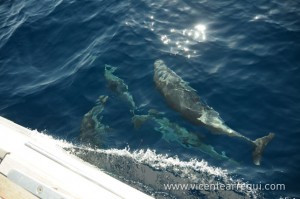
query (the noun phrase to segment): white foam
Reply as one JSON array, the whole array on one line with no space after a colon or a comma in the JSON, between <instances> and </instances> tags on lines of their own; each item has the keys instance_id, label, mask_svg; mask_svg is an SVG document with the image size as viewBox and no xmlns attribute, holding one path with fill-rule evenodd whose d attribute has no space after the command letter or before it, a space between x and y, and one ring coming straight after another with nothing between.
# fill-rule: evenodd
<instances>
[{"instance_id":1,"label":"white foam","mask_svg":"<svg viewBox=\"0 0 300 199\"><path fill-rule=\"evenodd\" d=\"M188 161L184 161L180 160L177 156L172 157L167 154L159 154L154 150L149 149L143 150L144 149L132 151L128 148L122 149L94 149L88 146L77 146L71 143L61 139L56 139L52 136L33 130L30 136L35 140L41 143L47 143L47 144L51 143L62 148L65 148L70 150L75 149L80 149L83 151L88 151L95 152L100 154L104 154L118 156L127 157L133 159L137 162L143 164L147 164L153 168L163 170L167 170L171 168L185 168L191 169L198 172L205 173L216 176L217 177L228 178L228 170L217 167L211 166L206 160L191 159Z\"/></svg>"},{"instance_id":2,"label":"white foam","mask_svg":"<svg viewBox=\"0 0 300 199\"><path fill-rule=\"evenodd\" d=\"M188 161L184 161L180 160L177 156L172 157L167 154L160 154L155 151L150 149L142 150L138 150L132 151L128 148L122 149L94 149L88 146L76 145L61 139L56 139L52 136L33 130L30 136L41 143L45 142L47 144L51 143L55 145L68 150L71 154L75 154L85 153L88 151L95 153L120 157L125 157L133 160L138 163L146 165L156 170L167 171L178 174L181 178L196 179L200 176L194 176L195 172L204 175L203 177L209 177L208 181L211 179L218 179L222 183L227 184L229 183L234 184L241 183L245 183L244 180L238 179L233 179L227 170L217 167L210 165L206 160L191 159ZM253 189L254 190L241 191L251 197L256 198L258 194L257 190Z\"/></svg>"},{"instance_id":3,"label":"white foam","mask_svg":"<svg viewBox=\"0 0 300 199\"><path fill-rule=\"evenodd\" d=\"M205 160L191 159L188 161L184 161L180 160L177 156L172 157L166 154L159 154L154 150L149 149L145 150L136 150L131 152L129 148L121 149L93 149L89 147L83 146L75 146L67 145L72 147L67 149L73 149L75 155L76 153L78 156L81 152L86 155L87 151L100 154L116 156L121 157L125 157L133 160L138 163L142 164L147 165L152 168L161 171L166 171L171 172L182 178L190 179L196 183L212 183L213 181L222 183L223 184L242 184L247 182L241 179L234 179L229 172L225 169L220 168L212 166ZM246 195L252 198L257 198L260 193L256 190L251 188L247 190L235 190ZM197 175L194 174L201 174Z\"/></svg>"},{"instance_id":4,"label":"white foam","mask_svg":"<svg viewBox=\"0 0 300 199\"><path fill-rule=\"evenodd\" d=\"M205 172L205 173L220 177L226 177L228 173L227 170L222 169L217 167L209 166L209 164L204 160L190 159L190 161L182 161L177 157L170 157L169 155L165 154L157 154L155 150L148 149L146 150L136 150L132 152L127 148L123 149L105 149L107 150L99 149L92 149L87 147L83 150L88 150L96 152L101 153L112 155L121 156L131 158L140 163L149 165L150 166L156 169L160 169L165 170L172 167L172 168L176 167L193 169L193 170L201 172Z\"/></svg>"}]
</instances>

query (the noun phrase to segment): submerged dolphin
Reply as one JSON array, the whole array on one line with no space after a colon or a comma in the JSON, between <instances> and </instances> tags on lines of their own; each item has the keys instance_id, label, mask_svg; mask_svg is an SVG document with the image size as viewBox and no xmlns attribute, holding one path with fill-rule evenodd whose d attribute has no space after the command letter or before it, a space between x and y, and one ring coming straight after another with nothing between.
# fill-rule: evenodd
<instances>
[{"instance_id":1,"label":"submerged dolphin","mask_svg":"<svg viewBox=\"0 0 300 199\"><path fill-rule=\"evenodd\" d=\"M168 118L164 117L160 117L156 114L151 113L150 109L148 115L135 115L132 119L133 125L134 123L135 128L140 128L146 121L150 120L154 121L157 125L154 129L162 134L162 138L168 143L175 142L186 148L193 148L197 149L206 154L216 159L221 160L226 160L236 164L236 162L228 158L224 153L220 154L210 145L204 144L203 140L199 134L191 132L175 123L171 122Z\"/></svg>"},{"instance_id":2,"label":"submerged dolphin","mask_svg":"<svg viewBox=\"0 0 300 199\"><path fill-rule=\"evenodd\" d=\"M109 126L102 123L102 118L103 118L102 114L103 110L108 98L108 96L100 95L96 103L96 106L92 108L89 112L85 114L82 120L80 128L80 140L87 143L94 145L94 144L99 146L103 145L103 143L102 136L106 134L106 133L110 128Z\"/></svg>"},{"instance_id":3,"label":"submerged dolphin","mask_svg":"<svg viewBox=\"0 0 300 199\"><path fill-rule=\"evenodd\" d=\"M274 133L270 133L266 136L259 138L254 141L237 132L226 125L220 117L218 112L217 112L207 105L201 101L199 96L196 91L191 87L180 77L176 73L166 66L162 60L157 60L154 64L154 81L157 87L160 92L165 98L168 104L175 110L180 113L184 118L197 125L204 125L215 133L240 138L250 143L255 147L252 155L253 157L254 164L259 165L261 160L262 154L264 149L270 140L272 140L275 135Z\"/></svg>"},{"instance_id":4,"label":"submerged dolphin","mask_svg":"<svg viewBox=\"0 0 300 199\"><path fill-rule=\"evenodd\" d=\"M119 95L130 107L130 108L132 112L135 108L135 104L132 96L129 92L128 90L128 86L125 84L123 80L113 74L117 69L117 67L114 67L109 65L105 65L105 70L104 75L110 89L111 89Z\"/></svg>"}]
</instances>

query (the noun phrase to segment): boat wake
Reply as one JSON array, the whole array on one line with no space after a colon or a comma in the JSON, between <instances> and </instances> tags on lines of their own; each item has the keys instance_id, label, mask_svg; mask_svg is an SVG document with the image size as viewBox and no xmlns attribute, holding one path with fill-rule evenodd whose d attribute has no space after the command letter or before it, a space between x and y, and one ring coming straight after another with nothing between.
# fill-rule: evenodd
<instances>
[{"instance_id":1,"label":"boat wake","mask_svg":"<svg viewBox=\"0 0 300 199\"><path fill-rule=\"evenodd\" d=\"M155 151L150 149L144 150L138 150L132 151L128 148L122 149L102 149L92 148L88 146L78 145L62 140L56 139L48 135L39 133L36 131L32 131L32 136L39 142L44 142L48 144L54 144L62 148L71 154L76 156L118 179L156 198L245 198L262 198L262 193L255 189L238 189L237 187L223 188L219 185L224 185L224 186L241 184L246 182L240 179L234 178L232 174L227 170L209 165L209 163L204 160L191 159L188 161L181 161L177 156L172 157L166 154L160 154ZM209 187L203 187L204 185Z\"/></svg>"},{"instance_id":2,"label":"boat wake","mask_svg":"<svg viewBox=\"0 0 300 199\"><path fill-rule=\"evenodd\" d=\"M171 157L166 154L159 154L155 151L151 149L130 151L130 148L122 149L93 149L88 147L71 145L63 148L69 152L94 165L117 178L146 193L152 195L156 198L243 198L261 198L260 193L254 189L250 189L240 190L234 185L246 183L239 179L234 179L227 170L217 167L211 166L204 160L191 159L188 161L183 161L176 157ZM223 190L216 187L221 185L227 186L232 185L228 190ZM210 186L208 189L200 186Z\"/></svg>"}]
</instances>

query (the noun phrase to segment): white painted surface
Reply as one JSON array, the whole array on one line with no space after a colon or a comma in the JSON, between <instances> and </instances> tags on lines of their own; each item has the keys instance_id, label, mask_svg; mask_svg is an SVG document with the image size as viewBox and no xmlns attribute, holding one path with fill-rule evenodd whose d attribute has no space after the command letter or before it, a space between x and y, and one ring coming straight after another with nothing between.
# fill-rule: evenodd
<instances>
[{"instance_id":1,"label":"white painted surface","mask_svg":"<svg viewBox=\"0 0 300 199\"><path fill-rule=\"evenodd\" d=\"M16 124L0 116L0 148L8 152L4 159L0 164L0 173L12 178L16 181L16 177L19 173L21 177L17 180L20 185L26 181L28 177L35 182L27 185L27 189L36 189L34 194L40 197L47 198L44 193L51 191L56 194L60 194L64 198L103 198L107 199L114 198L128 198L150 199L151 197L123 183L104 173L98 169L74 156L69 154L49 140L49 138L43 140L43 136L36 136L38 132L34 132Z\"/></svg>"}]
</instances>

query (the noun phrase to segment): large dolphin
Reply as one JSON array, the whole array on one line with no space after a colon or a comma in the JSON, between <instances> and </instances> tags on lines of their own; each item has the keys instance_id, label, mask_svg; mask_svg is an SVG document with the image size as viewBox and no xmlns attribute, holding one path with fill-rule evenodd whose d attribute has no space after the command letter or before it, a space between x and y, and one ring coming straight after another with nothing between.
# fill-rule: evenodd
<instances>
[{"instance_id":1,"label":"large dolphin","mask_svg":"<svg viewBox=\"0 0 300 199\"><path fill-rule=\"evenodd\" d=\"M236 137L240 138L250 143L254 146L254 150L252 154L254 163L256 165L260 165L262 154L264 149L270 140L272 140L275 135L274 133L270 133L266 136L257 139L253 141L247 137L237 132L226 125L220 117L218 112L217 112L207 105L203 103L196 91L192 87L173 71L165 65L165 63L161 60L157 60L154 64L154 81L157 87L160 92L164 97L169 105L175 110L180 113L184 118L197 125L203 125L213 131L213 133L227 135L227 136Z\"/></svg>"}]
</instances>

